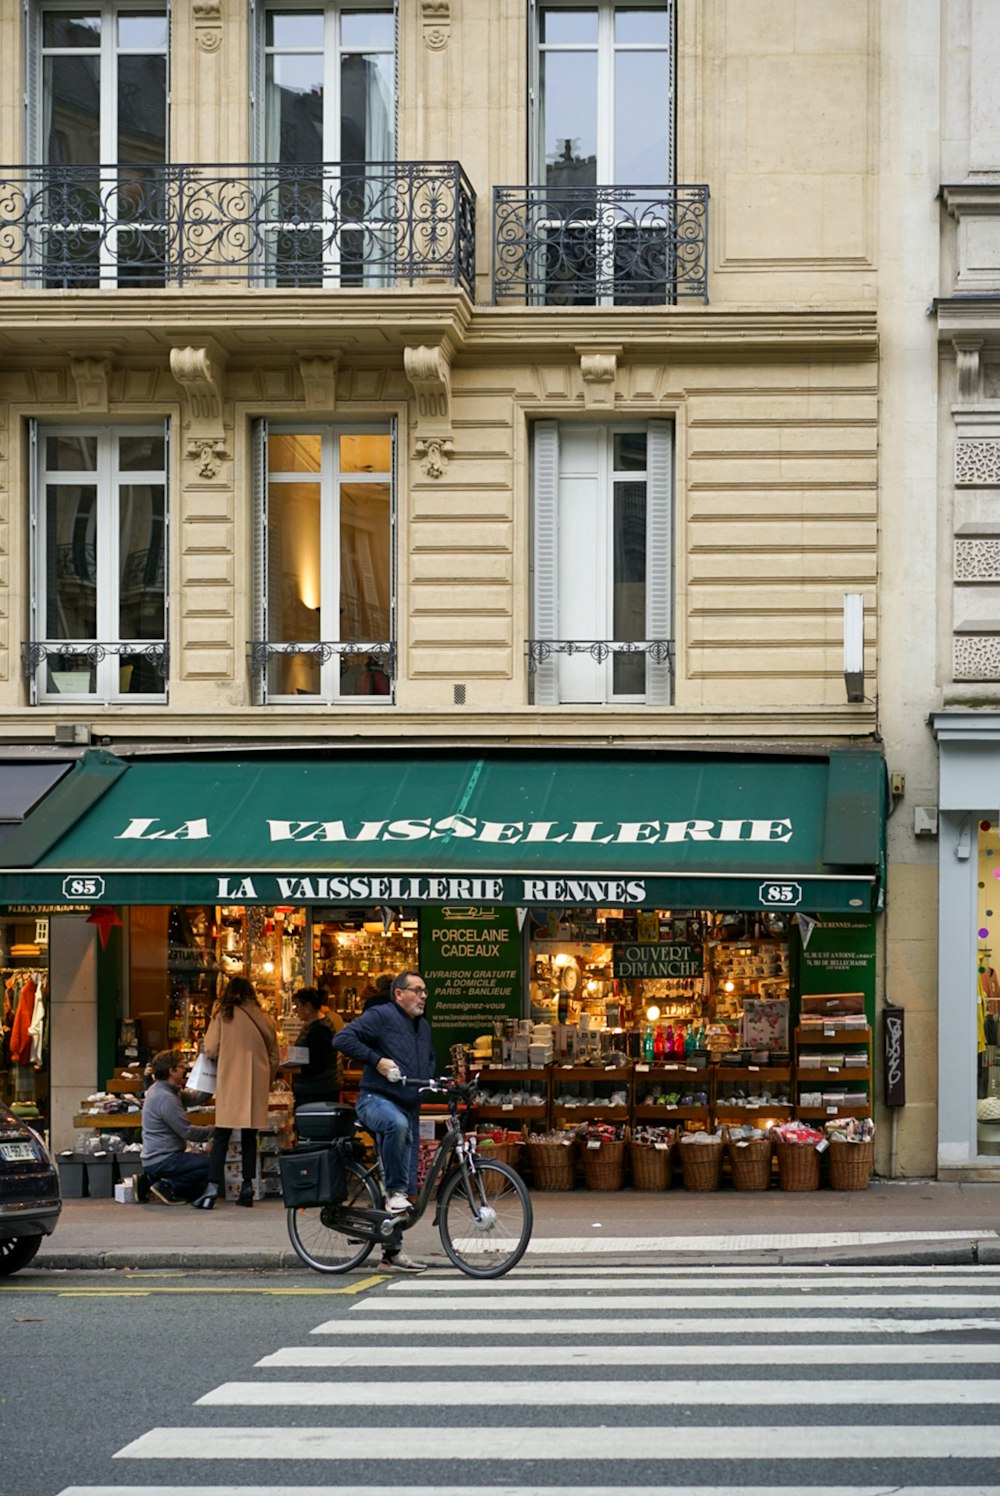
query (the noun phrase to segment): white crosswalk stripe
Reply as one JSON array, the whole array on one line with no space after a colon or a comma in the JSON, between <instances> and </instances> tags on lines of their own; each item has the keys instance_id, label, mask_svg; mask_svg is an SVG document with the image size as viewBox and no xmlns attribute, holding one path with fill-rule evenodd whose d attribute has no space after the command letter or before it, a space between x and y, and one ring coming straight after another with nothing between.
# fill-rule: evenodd
<instances>
[{"instance_id":1,"label":"white crosswalk stripe","mask_svg":"<svg viewBox=\"0 0 1000 1496\"><path fill-rule=\"evenodd\" d=\"M119 1472L148 1471L150 1483L68 1487L59 1496L257 1496L367 1496L380 1488L401 1496L698 1496L772 1496L778 1488L814 1496L1000 1496L1000 1270L779 1268L764 1270L593 1268L527 1271L494 1282L467 1282L450 1273L388 1282L364 1292L312 1329L309 1344L280 1346L256 1361L253 1376L224 1382L196 1396L190 1423L149 1429L118 1449Z\"/></svg>"}]
</instances>

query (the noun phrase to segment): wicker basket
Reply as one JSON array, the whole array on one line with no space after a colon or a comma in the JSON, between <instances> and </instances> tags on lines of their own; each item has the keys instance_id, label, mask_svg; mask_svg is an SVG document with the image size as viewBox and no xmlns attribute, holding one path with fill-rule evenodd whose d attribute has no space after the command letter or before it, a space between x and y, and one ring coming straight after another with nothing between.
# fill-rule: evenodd
<instances>
[{"instance_id":1,"label":"wicker basket","mask_svg":"<svg viewBox=\"0 0 1000 1496\"><path fill-rule=\"evenodd\" d=\"M584 1176L587 1189L598 1191L612 1191L622 1189L624 1181L625 1142L621 1140L602 1140L596 1149L585 1142L582 1146Z\"/></svg>"},{"instance_id":2,"label":"wicker basket","mask_svg":"<svg viewBox=\"0 0 1000 1496\"><path fill-rule=\"evenodd\" d=\"M629 1144L633 1187L640 1191L662 1191L668 1189L671 1183L673 1148L671 1144L658 1149L654 1144L634 1141Z\"/></svg>"},{"instance_id":3,"label":"wicker basket","mask_svg":"<svg viewBox=\"0 0 1000 1496\"><path fill-rule=\"evenodd\" d=\"M516 1138L509 1138L506 1142L498 1144L492 1143L487 1146L477 1145L477 1156L486 1163L491 1160L507 1164L517 1172L519 1164L522 1142ZM488 1173L486 1179L486 1196L491 1197L500 1193L504 1186L504 1181L498 1177Z\"/></svg>"},{"instance_id":4,"label":"wicker basket","mask_svg":"<svg viewBox=\"0 0 1000 1496\"><path fill-rule=\"evenodd\" d=\"M691 1191L716 1191L720 1188L723 1152L723 1145L721 1137L717 1142L679 1143L678 1148L681 1161L684 1188Z\"/></svg>"},{"instance_id":5,"label":"wicker basket","mask_svg":"<svg viewBox=\"0 0 1000 1496\"><path fill-rule=\"evenodd\" d=\"M555 1142L531 1142L527 1144L534 1186L539 1191L571 1191L575 1185L577 1151L575 1139L566 1144Z\"/></svg>"},{"instance_id":6,"label":"wicker basket","mask_svg":"<svg viewBox=\"0 0 1000 1496\"><path fill-rule=\"evenodd\" d=\"M811 1191L819 1188L820 1158L814 1143L795 1143L776 1138L774 1144L778 1163L779 1185L783 1191Z\"/></svg>"},{"instance_id":7,"label":"wicker basket","mask_svg":"<svg viewBox=\"0 0 1000 1496\"><path fill-rule=\"evenodd\" d=\"M770 1187L772 1171L772 1147L770 1138L748 1139L743 1142L728 1142L732 1181L734 1188L741 1191L764 1191Z\"/></svg>"},{"instance_id":8,"label":"wicker basket","mask_svg":"<svg viewBox=\"0 0 1000 1496\"><path fill-rule=\"evenodd\" d=\"M853 1142L831 1139L829 1149L830 1168L829 1177L831 1189L843 1191L856 1191L866 1189L870 1181L874 1162L874 1139L861 1142Z\"/></svg>"}]
</instances>

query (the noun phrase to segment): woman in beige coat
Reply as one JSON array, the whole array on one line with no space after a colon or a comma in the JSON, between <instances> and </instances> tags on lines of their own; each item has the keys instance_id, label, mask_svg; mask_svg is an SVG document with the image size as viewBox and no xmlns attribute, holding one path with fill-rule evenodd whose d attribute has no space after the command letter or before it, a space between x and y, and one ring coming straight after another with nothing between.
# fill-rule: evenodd
<instances>
[{"instance_id":1,"label":"woman in beige coat","mask_svg":"<svg viewBox=\"0 0 1000 1496\"><path fill-rule=\"evenodd\" d=\"M221 1192L224 1197L225 1161L232 1130L240 1129L243 1180L237 1204L252 1207L256 1167L257 1131L267 1123L269 1091L279 1064L275 1024L258 1005L254 988L245 977L233 977L215 1008L204 1039L204 1054L217 1061L217 1079L214 1136L209 1161L208 1184L202 1195L192 1202L195 1208L212 1209Z\"/></svg>"}]
</instances>

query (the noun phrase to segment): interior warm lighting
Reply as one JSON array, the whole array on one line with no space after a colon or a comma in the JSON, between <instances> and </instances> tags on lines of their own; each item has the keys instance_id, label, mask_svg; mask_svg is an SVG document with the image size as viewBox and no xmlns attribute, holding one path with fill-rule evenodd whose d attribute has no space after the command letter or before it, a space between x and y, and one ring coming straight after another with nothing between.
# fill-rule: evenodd
<instances>
[{"instance_id":1,"label":"interior warm lighting","mask_svg":"<svg viewBox=\"0 0 1000 1496\"><path fill-rule=\"evenodd\" d=\"M263 964L262 970L263 968L264 973L269 974L273 973L274 969L274 963L270 960L266 960Z\"/></svg>"},{"instance_id":2,"label":"interior warm lighting","mask_svg":"<svg viewBox=\"0 0 1000 1496\"><path fill-rule=\"evenodd\" d=\"M384 931L382 921L366 921L363 925L363 929L366 934L373 935L384 935Z\"/></svg>"},{"instance_id":3,"label":"interior warm lighting","mask_svg":"<svg viewBox=\"0 0 1000 1496\"><path fill-rule=\"evenodd\" d=\"M563 968L569 965L571 960L570 956L561 952L555 955L553 959L553 965L558 968Z\"/></svg>"},{"instance_id":4,"label":"interior warm lighting","mask_svg":"<svg viewBox=\"0 0 1000 1496\"><path fill-rule=\"evenodd\" d=\"M653 1022L657 1021L660 1017L661 1011L659 1007L651 1004L646 1010L646 1017L648 1021Z\"/></svg>"},{"instance_id":5,"label":"interior warm lighting","mask_svg":"<svg viewBox=\"0 0 1000 1496\"><path fill-rule=\"evenodd\" d=\"M733 981L728 981L723 984L723 989L728 993L732 993L735 989L735 985Z\"/></svg>"}]
</instances>

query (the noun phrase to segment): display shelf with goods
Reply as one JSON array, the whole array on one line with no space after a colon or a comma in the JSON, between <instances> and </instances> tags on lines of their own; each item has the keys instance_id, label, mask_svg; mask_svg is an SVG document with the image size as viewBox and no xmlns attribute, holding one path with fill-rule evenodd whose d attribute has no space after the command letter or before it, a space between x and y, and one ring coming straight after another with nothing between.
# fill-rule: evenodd
<instances>
[{"instance_id":1,"label":"display shelf with goods","mask_svg":"<svg viewBox=\"0 0 1000 1496\"><path fill-rule=\"evenodd\" d=\"M555 1065L551 1066L551 1122L554 1129L571 1126L581 1121L604 1119L612 1121L629 1121L632 1096L632 1065L611 1068L597 1065Z\"/></svg>"},{"instance_id":2,"label":"display shelf with goods","mask_svg":"<svg viewBox=\"0 0 1000 1496\"><path fill-rule=\"evenodd\" d=\"M0 918L0 1048L0 1097L21 1120L44 1133L48 1127L50 1108L49 1038L50 1021L48 963L49 917L5 915Z\"/></svg>"},{"instance_id":3,"label":"display shelf with goods","mask_svg":"<svg viewBox=\"0 0 1000 1496\"><path fill-rule=\"evenodd\" d=\"M168 1045L192 1056L199 1047L209 1020L212 1006L219 993L222 971L215 908L175 906L169 910L167 929L167 974L169 1001L166 1031Z\"/></svg>"},{"instance_id":4,"label":"display shelf with goods","mask_svg":"<svg viewBox=\"0 0 1000 1496\"><path fill-rule=\"evenodd\" d=\"M746 1123L759 1126L762 1120L781 1121L789 1120L793 1114L791 1081L792 1069L790 1065L758 1064L740 1065L717 1064L714 1068L714 1093L713 1114L717 1123Z\"/></svg>"},{"instance_id":5,"label":"display shelf with goods","mask_svg":"<svg viewBox=\"0 0 1000 1496\"><path fill-rule=\"evenodd\" d=\"M476 1080L478 1095L476 1112L479 1119L534 1123L547 1126L549 1110L550 1080L547 1069L484 1066L479 1070Z\"/></svg>"},{"instance_id":6,"label":"display shelf with goods","mask_svg":"<svg viewBox=\"0 0 1000 1496\"><path fill-rule=\"evenodd\" d=\"M419 963L418 922L415 913L389 911L386 917L381 909L368 909L314 912L312 924L312 983L330 993L330 1007L347 1020L362 1011L366 998L374 991L378 976L417 969Z\"/></svg>"},{"instance_id":7,"label":"display shelf with goods","mask_svg":"<svg viewBox=\"0 0 1000 1496\"><path fill-rule=\"evenodd\" d=\"M632 1118L635 1123L659 1121L665 1124L681 1122L707 1127L710 1119L712 1095L712 1078L709 1066L681 1063L647 1064L639 1061L634 1067Z\"/></svg>"},{"instance_id":8,"label":"display shelf with goods","mask_svg":"<svg viewBox=\"0 0 1000 1496\"><path fill-rule=\"evenodd\" d=\"M864 1117L872 1115L871 1089L873 1072L872 1053L872 1032L868 1026L848 1028L835 1026L825 1019L822 1027L797 1027L794 1038L793 1084L796 1118L806 1121L817 1121L832 1117Z\"/></svg>"}]
</instances>

